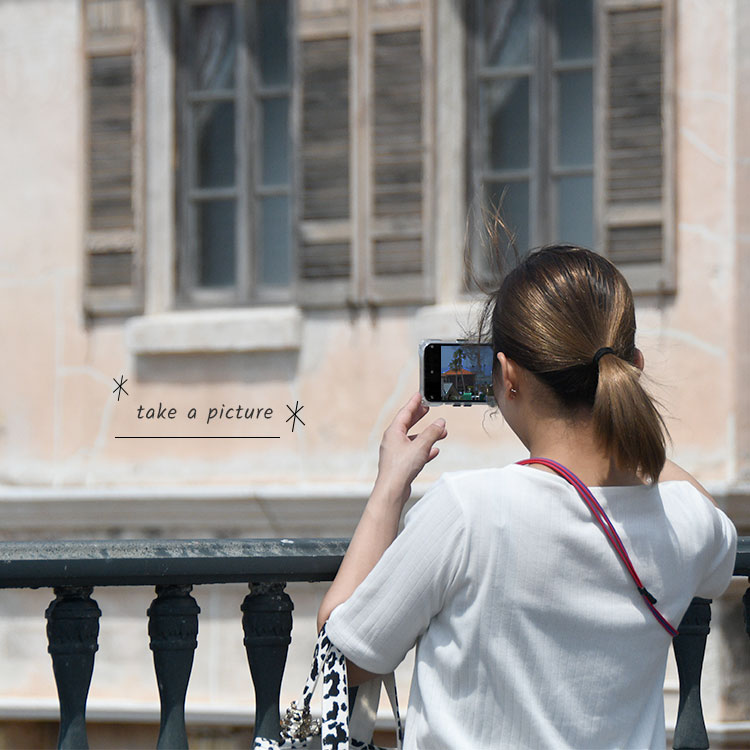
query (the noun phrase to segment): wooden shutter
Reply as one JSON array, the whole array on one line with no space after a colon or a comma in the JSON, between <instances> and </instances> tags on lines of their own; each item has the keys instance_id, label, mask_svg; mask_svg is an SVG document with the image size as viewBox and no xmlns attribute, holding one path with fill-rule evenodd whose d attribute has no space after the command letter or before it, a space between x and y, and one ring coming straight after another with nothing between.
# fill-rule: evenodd
<instances>
[{"instance_id":1,"label":"wooden shutter","mask_svg":"<svg viewBox=\"0 0 750 750\"><path fill-rule=\"evenodd\" d=\"M351 12L347 2L327 3L304 0L298 5L300 114L298 202L299 227L298 236L298 282L301 302L310 305L335 305L352 299L354 264L351 212L350 125L350 66Z\"/></svg>"},{"instance_id":2,"label":"wooden shutter","mask_svg":"<svg viewBox=\"0 0 750 750\"><path fill-rule=\"evenodd\" d=\"M674 288L674 212L673 107L672 102L673 30L671 0L660 2L644 0L605 0L599 4L598 19L599 47L597 99L597 152L596 156L597 224L600 245L606 254L624 273L635 291L668 291Z\"/></svg>"},{"instance_id":3,"label":"wooden shutter","mask_svg":"<svg viewBox=\"0 0 750 750\"><path fill-rule=\"evenodd\" d=\"M432 71L430 37L430 3L414 2L394 3L390 0L370 0L368 24L370 32L371 65L368 120L370 126L368 155L369 231L366 241L365 292L368 303L407 302L428 302L433 296L431 243L429 239L428 190L432 175L431 148Z\"/></svg>"},{"instance_id":4,"label":"wooden shutter","mask_svg":"<svg viewBox=\"0 0 750 750\"><path fill-rule=\"evenodd\" d=\"M143 309L142 232L143 216L142 193L142 139L140 131L142 119L142 86L143 8L140 0L84 0L83 7L85 50L85 89L87 98L86 145L87 203L84 281L84 309L90 315L135 314Z\"/></svg>"}]
</instances>

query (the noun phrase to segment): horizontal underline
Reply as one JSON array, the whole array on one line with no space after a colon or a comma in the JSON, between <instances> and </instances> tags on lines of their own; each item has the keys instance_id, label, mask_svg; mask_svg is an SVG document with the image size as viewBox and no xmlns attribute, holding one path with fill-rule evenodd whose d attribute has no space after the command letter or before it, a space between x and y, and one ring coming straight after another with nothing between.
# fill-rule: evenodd
<instances>
[{"instance_id":1,"label":"horizontal underline","mask_svg":"<svg viewBox=\"0 0 750 750\"><path fill-rule=\"evenodd\" d=\"M115 439L280 439L280 436L153 436L146 435L142 436L115 436Z\"/></svg>"}]
</instances>

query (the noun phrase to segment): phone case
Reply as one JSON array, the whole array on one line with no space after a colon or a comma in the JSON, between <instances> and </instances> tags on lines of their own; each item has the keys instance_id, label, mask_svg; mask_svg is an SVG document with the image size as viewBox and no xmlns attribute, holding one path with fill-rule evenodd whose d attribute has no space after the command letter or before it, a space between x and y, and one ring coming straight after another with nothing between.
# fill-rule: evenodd
<instances>
[{"instance_id":1,"label":"phone case","mask_svg":"<svg viewBox=\"0 0 750 750\"><path fill-rule=\"evenodd\" d=\"M439 402L428 401L425 396L424 369L424 353L427 346L431 344L443 344L450 345L463 342L472 343L465 339L454 339L450 340L442 339L423 339L419 345L419 361L420 383L420 393L423 405L430 407L448 405L443 402ZM494 396L488 396L487 400L483 402L453 403L452 406L461 406L484 405L495 407L496 403Z\"/></svg>"}]
</instances>

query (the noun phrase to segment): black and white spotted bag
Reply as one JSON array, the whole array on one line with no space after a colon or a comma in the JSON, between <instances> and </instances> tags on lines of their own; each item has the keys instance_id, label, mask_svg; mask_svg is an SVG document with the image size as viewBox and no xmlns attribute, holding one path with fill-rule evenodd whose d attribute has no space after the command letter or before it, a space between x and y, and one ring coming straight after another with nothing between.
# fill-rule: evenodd
<instances>
[{"instance_id":1,"label":"black and white spotted bag","mask_svg":"<svg viewBox=\"0 0 750 750\"><path fill-rule=\"evenodd\" d=\"M345 655L328 639L324 625L319 634L313 656L311 671L303 691L300 707L294 701L281 722L281 743L264 738L255 738L254 750L295 750L302 747L311 750L386 750L371 743L382 681L388 695L396 724L397 748L401 750L403 735L397 700L394 674L368 681L358 687L354 708L350 718L346 663ZM323 685L321 720L312 720L310 706L314 691L321 677Z\"/></svg>"}]
</instances>

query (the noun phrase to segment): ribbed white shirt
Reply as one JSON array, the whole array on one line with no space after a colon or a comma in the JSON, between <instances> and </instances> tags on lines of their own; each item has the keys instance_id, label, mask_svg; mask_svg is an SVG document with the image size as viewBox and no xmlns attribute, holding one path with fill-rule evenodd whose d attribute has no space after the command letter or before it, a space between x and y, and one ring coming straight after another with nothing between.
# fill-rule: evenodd
<instances>
[{"instance_id":1,"label":"ribbed white shirt","mask_svg":"<svg viewBox=\"0 0 750 750\"><path fill-rule=\"evenodd\" d=\"M575 489L561 477L525 465L509 467L446 473L406 515L405 527L352 596L332 612L326 628L330 638L352 662L374 673L390 673L416 642L417 649L405 730L405 750L529 748L665 748L663 685L670 637L648 610L618 556ZM591 488L620 536L644 585L657 598L660 611L676 628L693 597L717 598L730 582L736 551L736 529L728 517L686 481L668 481L652 486Z\"/></svg>"}]
</instances>

